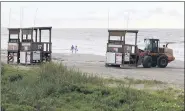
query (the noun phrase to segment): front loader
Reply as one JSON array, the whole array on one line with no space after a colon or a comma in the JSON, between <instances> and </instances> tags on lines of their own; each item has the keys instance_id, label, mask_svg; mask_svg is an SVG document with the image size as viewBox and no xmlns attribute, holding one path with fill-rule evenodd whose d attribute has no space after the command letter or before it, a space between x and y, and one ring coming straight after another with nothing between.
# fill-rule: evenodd
<instances>
[{"instance_id":1,"label":"front loader","mask_svg":"<svg viewBox=\"0 0 185 111\"><path fill-rule=\"evenodd\" d=\"M170 62L175 60L175 57L173 55L173 50L167 47L169 43L168 43L162 47L161 48L159 43L160 43L159 39L144 39L145 46L144 50L139 50L139 54L137 55L141 58L141 62L144 68L157 67L161 68L165 68Z\"/></svg>"}]
</instances>

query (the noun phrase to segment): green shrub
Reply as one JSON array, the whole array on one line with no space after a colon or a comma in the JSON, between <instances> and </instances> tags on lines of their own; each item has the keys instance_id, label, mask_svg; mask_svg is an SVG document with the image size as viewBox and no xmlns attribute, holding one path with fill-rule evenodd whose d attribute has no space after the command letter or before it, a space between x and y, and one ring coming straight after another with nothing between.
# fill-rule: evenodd
<instances>
[{"instance_id":1,"label":"green shrub","mask_svg":"<svg viewBox=\"0 0 185 111\"><path fill-rule=\"evenodd\" d=\"M23 105L9 104L2 104L2 107L1 108L5 111L33 111L36 109L30 106L24 105Z\"/></svg>"},{"instance_id":2,"label":"green shrub","mask_svg":"<svg viewBox=\"0 0 185 111\"><path fill-rule=\"evenodd\" d=\"M184 101L181 95L174 97L175 91L155 91L151 93L142 90L138 90L128 87L124 87L124 85L120 85L119 87L109 87L106 85L107 81L101 78L77 71L73 69L69 69L61 64L47 63L42 65L38 68L32 68L24 70L16 67L5 65L2 77L2 84L1 91L2 95L1 97L2 101L2 105L1 109L3 109L6 111L33 111L37 110L44 111L103 111L151 111L155 110L160 111L182 111L184 108ZM126 84L126 82L119 81L120 84ZM114 82L114 80L111 81Z\"/></svg>"},{"instance_id":3,"label":"green shrub","mask_svg":"<svg viewBox=\"0 0 185 111\"><path fill-rule=\"evenodd\" d=\"M20 80L22 80L23 76L22 78L22 75L18 74L10 76L9 77L9 81L12 82Z\"/></svg>"}]
</instances>

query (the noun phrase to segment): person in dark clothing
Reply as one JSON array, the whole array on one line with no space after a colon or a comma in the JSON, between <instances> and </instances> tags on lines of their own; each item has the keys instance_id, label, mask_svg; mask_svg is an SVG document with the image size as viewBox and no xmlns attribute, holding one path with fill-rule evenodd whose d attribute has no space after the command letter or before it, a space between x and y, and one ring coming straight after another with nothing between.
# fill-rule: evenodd
<instances>
[{"instance_id":1,"label":"person in dark clothing","mask_svg":"<svg viewBox=\"0 0 185 111\"><path fill-rule=\"evenodd\" d=\"M72 54L74 50L74 46L72 44L71 48Z\"/></svg>"}]
</instances>

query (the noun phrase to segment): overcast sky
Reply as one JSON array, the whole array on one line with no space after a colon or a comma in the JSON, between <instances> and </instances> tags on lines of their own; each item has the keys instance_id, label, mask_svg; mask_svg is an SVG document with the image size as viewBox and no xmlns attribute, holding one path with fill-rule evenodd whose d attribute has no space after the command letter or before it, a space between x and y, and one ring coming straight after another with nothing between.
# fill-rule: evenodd
<instances>
[{"instance_id":1,"label":"overcast sky","mask_svg":"<svg viewBox=\"0 0 185 111\"><path fill-rule=\"evenodd\" d=\"M1 3L1 25L4 27L12 27L43 26L51 26L57 28L115 28L184 28L184 3L182 2L135 2L114 2L116 3L110 2L11 2ZM11 7L11 15L9 13ZM20 13L22 8L22 14ZM110 19L108 23L108 18ZM22 21L20 24L20 20ZM109 11L109 18L108 16Z\"/></svg>"}]
</instances>

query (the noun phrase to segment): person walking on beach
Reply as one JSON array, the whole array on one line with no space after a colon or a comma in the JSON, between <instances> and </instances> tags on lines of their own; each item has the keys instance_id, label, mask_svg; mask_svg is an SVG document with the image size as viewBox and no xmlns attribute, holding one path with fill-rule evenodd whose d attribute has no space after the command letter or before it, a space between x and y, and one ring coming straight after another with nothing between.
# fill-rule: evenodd
<instances>
[{"instance_id":1,"label":"person walking on beach","mask_svg":"<svg viewBox=\"0 0 185 111\"><path fill-rule=\"evenodd\" d=\"M75 47L75 53L78 51L77 44Z\"/></svg>"},{"instance_id":2,"label":"person walking on beach","mask_svg":"<svg viewBox=\"0 0 185 111\"><path fill-rule=\"evenodd\" d=\"M71 49L71 50L73 54L74 47L72 44Z\"/></svg>"}]
</instances>

